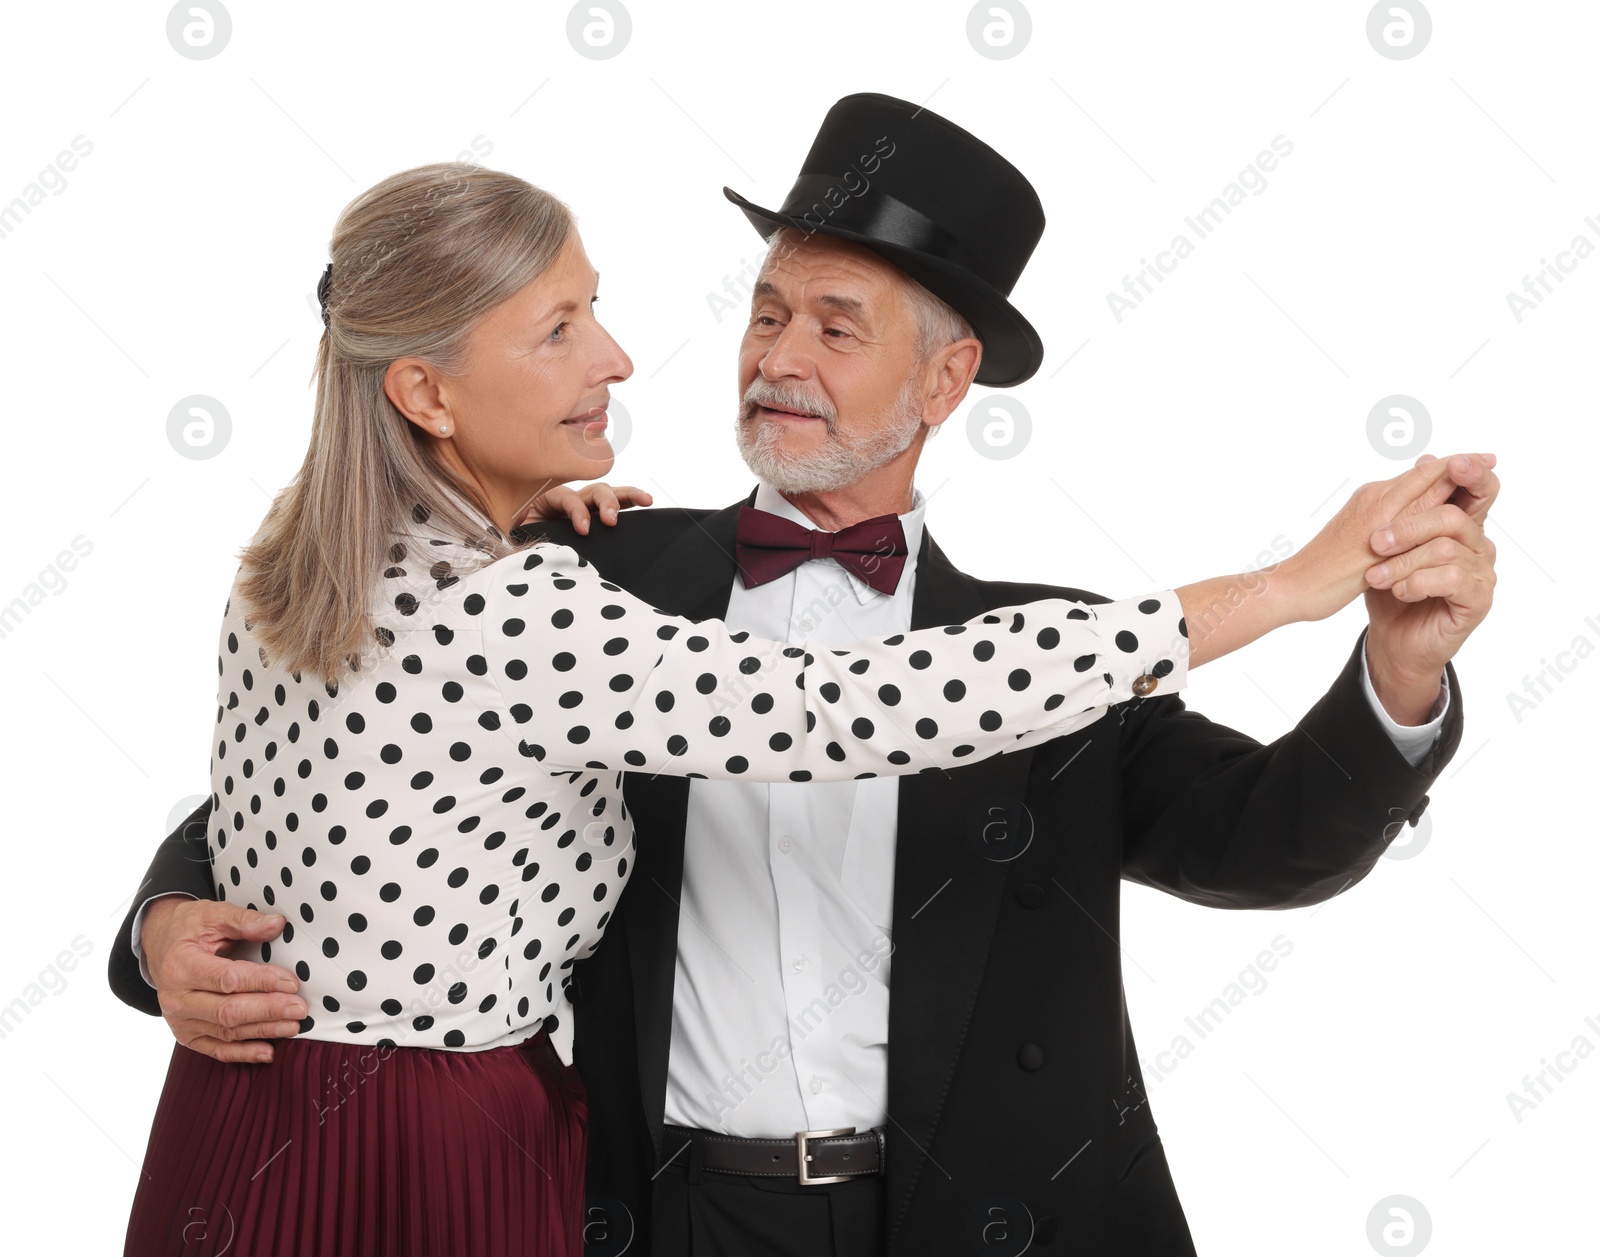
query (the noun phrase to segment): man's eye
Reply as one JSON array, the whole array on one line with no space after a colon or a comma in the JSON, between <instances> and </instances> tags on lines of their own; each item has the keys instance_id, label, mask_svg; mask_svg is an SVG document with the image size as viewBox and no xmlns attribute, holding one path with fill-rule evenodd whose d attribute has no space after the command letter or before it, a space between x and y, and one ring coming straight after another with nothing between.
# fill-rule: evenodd
<instances>
[{"instance_id":1,"label":"man's eye","mask_svg":"<svg viewBox=\"0 0 1600 1257\"><path fill-rule=\"evenodd\" d=\"M824 330L824 334L831 336L836 334L840 337L844 337L850 335L846 329L835 327L829 327Z\"/></svg>"}]
</instances>

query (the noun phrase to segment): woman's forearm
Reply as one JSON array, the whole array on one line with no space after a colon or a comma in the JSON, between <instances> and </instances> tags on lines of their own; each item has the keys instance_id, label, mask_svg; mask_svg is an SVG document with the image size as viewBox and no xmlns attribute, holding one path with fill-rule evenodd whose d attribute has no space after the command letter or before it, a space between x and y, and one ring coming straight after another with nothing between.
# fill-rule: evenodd
<instances>
[{"instance_id":1,"label":"woman's forearm","mask_svg":"<svg viewBox=\"0 0 1600 1257\"><path fill-rule=\"evenodd\" d=\"M1275 629L1301 619L1282 562L1270 568L1233 575L1214 577L1176 589L1182 606L1189 644L1189 668L1194 668L1244 646Z\"/></svg>"}]
</instances>

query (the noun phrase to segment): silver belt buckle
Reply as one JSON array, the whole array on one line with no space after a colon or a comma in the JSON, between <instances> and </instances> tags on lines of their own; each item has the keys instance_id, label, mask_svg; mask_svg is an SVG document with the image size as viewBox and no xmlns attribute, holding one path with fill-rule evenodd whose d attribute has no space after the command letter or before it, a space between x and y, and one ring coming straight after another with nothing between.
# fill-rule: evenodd
<instances>
[{"instance_id":1,"label":"silver belt buckle","mask_svg":"<svg viewBox=\"0 0 1600 1257\"><path fill-rule=\"evenodd\" d=\"M826 1130L802 1131L796 1133L795 1137L797 1150L797 1172L798 1182L803 1185L834 1183L848 1180L851 1175L813 1176L808 1173L808 1163L812 1157L807 1148L808 1140L856 1133L855 1127Z\"/></svg>"}]
</instances>

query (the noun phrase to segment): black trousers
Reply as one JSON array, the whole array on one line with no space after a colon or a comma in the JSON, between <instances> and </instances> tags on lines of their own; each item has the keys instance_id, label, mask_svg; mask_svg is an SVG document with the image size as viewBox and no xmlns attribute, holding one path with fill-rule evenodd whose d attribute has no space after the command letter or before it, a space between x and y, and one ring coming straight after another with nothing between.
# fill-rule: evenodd
<instances>
[{"instance_id":1,"label":"black trousers","mask_svg":"<svg viewBox=\"0 0 1600 1257\"><path fill-rule=\"evenodd\" d=\"M882 1257L886 1244L886 1201L883 1175L873 1174L831 1184L800 1185L796 1179L754 1177L702 1170L693 1147L685 1156L663 1168L654 1181L652 1195L652 1257Z\"/></svg>"}]
</instances>

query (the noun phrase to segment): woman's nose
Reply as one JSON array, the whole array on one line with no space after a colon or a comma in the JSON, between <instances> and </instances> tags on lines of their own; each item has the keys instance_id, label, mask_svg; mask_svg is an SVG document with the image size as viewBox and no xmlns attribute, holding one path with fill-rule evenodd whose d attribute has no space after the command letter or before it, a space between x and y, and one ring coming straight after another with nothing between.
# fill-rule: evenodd
<instances>
[{"instance_id":1,"label":"woman's nose","mask_svg":"<svg viewBox=\"0 0 1600 1257\"><path fill-rule=\"evenodd\" d=\"M628 379L633 373L633 363L617 341L608 333L603 333L608 347L608 352L604 354L600 366L605 378L608 382L617 382Z\"/></svg>"}]
</instances>

